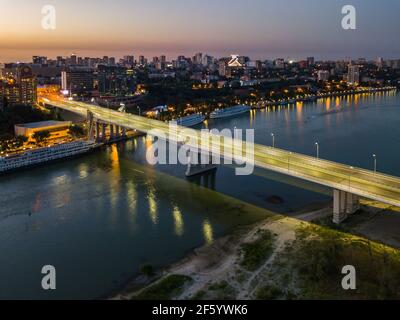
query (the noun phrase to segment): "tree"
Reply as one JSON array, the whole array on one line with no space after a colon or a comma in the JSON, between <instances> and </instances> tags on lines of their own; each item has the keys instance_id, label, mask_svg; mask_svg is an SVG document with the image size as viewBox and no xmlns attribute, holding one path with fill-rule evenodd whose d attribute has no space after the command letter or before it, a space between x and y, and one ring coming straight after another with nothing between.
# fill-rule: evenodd
<instances>
[{"instance_id":1,"label":"tree","mask_svg":"<svg viewBox=\"0 0 400 320\"><path fill-rule=\"evenodd\" d=\"M25 136L20 136L22 135L18 136L15 138L16 146L19 147L23 146L25 142L26 143L28 140L29 139Z\"/></svg>"},{"instance_id":2,"label":"tree","mask_svg":"<svg viewBox=\"0 0 400 320\"><path fill-rule=\"evenodd\" d=\"M69 134L74 137L77 138L79 138L85 136L85 131L81 126L73 125L69 128Z\"/></svg>"},{"instance_id":3,"label":"tree","mask_svg":"<svg viewBox=\"0 0 400 320\"><path fill-rule=\"evenodd\" d=\"M36 142L38 145L43 144L47 141L50 136L50 132L46 130L43 131L35 132L32 137Z\"/></svg>"}]
</instances>

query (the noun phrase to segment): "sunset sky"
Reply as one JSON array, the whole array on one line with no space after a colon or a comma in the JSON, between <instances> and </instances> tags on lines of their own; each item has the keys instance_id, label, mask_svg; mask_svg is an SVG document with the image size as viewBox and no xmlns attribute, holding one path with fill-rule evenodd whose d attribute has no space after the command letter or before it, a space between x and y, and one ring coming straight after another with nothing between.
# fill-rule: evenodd
<instances>
[{"instance_id":1,"label":"sunset sky","mask_svg":"<svg viewBox=\"0 0 400 320\"><path fill-rule=\"evenodd\" d=\"M374 57L379 56L390 58L400 57L400 43L398 33L400 29L400 0L353 0L349 1L335 0L324 1L318 0L247 0L204 0L200 1L188 0L67 0L0 0L1 11L0 28L0 62L19 61L30 61L32 55L47 55L51 57L75 53L82 56L92 56L113 55L118 57L129 54L150 56L164 54L171 59L179 54L192 55L196 52L202 52L220 56L236 53L259 59L281 57L294 59L312 55L318 58ZM341 28L341 9L343 5L352 3L357 9L358 29L354 31L346 31ZM47 4L54 5L57 11L57 28L54 32L41 29L41 7Z\"/></svg>"}]
</instances>

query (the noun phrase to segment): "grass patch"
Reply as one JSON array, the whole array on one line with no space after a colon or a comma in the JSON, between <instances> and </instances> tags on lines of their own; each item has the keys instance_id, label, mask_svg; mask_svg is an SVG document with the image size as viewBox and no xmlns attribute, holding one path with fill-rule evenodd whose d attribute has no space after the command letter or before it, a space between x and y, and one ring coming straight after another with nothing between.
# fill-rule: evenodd
<instances>
[{"instance_id":1,"label":"grass patch","mask_svg":"<svg viewBox=\"0 0 400 320\"><path fill-rule=\"evenodd\" d=\"M291 261L298 275L301 289L301 297L305 299L400 299L400 251L380 244L334 230L313 225L309 225L298 228L296 239L291 246L286 246L287 261ZM357 290L346 291L342 288L341 283L344 276L341 272L345 265L351 265L355 267L357 272Z\"/></svg>"},{"instance_id":2,"label":"grass patch","mask_svg":"<svg viewBox=\"0 0 400 320\"><path fill-rule=\"evenodd\" d=\"M259 300L275 300L280 298L283 294L282 290L274 286L263 286L256 291L256 299Z\"/></svg>"},{"instance_id":3,"label":"grass patch","mask_svg":"<svg viewBox=\"0 0 400 320\"><path fill-rule=\"evenodd\" d=\"M193 280L190 277L181 275L170 275L156 283L145 289L140 293L133 298L136 300L170 300L175 297L182 293L184 286Z\"/></svg>"},{"instance_id":4,"label":"grass patch","mask_svg":"<svg viewBox=\"0 0 400 320\"><path fill-rule=\"evenodd\" d=\"M222 282L212 284L209 286L209 290L214 291L220 290L224 290L230 285L226 282L228 281L220 281Z\"/></svg>"},{"instance_id":5,"label":"grass patch","mask_svg":"<svg viewBox=\"0 0 400 320\"><path fill-rule=\"evenodd\" d=\"M205 292L207 291L202 290L200 290L190 299L196 301L203 300L205 297L207 293Z\"/></svg>"},{"instance_id":6,"label":"grass patch","mask_svg":"<svg viewBox=\"0 0 400 320\"><path fill-rule=\"evenodd\" d=\"M254 242L248 243L243 244L241 248L242 254L240 265L249 271L254 271L272 254L273 250L275 237L269 230L260 230L258 233L258 238Z\"/></svg>"},{"instance_id":7,"label":"grass patch","mask_svg":"<svg viewBox=\"0 0 400 320\"><path fill-rule=\"evenodd\" d=\"M209 292L212 293L213 299L218 300L234 300L235 298L235 293L233 287L226 281L220 281L222 282L214 283L210 284L208 287Z\"/></svg>"}]
</instances>

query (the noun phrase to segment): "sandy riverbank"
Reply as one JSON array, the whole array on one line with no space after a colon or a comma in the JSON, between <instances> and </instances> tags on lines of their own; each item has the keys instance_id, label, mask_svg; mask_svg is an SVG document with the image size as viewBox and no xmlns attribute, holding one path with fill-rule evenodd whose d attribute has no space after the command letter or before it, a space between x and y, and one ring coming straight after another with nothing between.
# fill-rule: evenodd
<instances>
[{"instance_id":1,"label":"sandy riverbank","mask_svg":"<svg viewBox=\"0 0 400 320\"><path fill-rule=\"evenodd\" d=\"M329 224L333 210L329 204L323 207L319 204L303 208L290 217L277 214L253 225L239 228L231 234L216 240L213 244L196 249L182 260L170 266L163 272L162 277L143 289L139 290L137 285L145 282L145 277L139 277L112 299L133 299L149 288L161 283L168 275L181 275L191 279L180 291L170 298L179 300L192 299L256 299L266 287L279 288L279 293L268 292L267 296L274 294L284 299L292 298L301 298L300 289L292 270L282 262L282 257L288 254L287 248L293 244L296 240L298 230L302 228L313 228L314 224L312 221L324 221ZM397 236L400 226L400 213L393 212L391 207L383 206L377 203L365 202L360 213L356 216L352 217L339 229L356 241L367 241L371 239L395 247L400 247L400 240ZM247 244L255 244L265 231L273 236L273 243L271 252L259 263L255 269L248 270L242 263L243 259L243 246ZM391 226L392 235L385 232L387 226ZM331 230L329 226L319 227L322 230ZM389 247L383 246L384 250L393 250ZM392 249L397 253L398 249ZM397 220L399 224L394 225Z\"/></svg>"},{"instance_id":2,"label":"sandy riverbank","mask_svg":"<svg viewBox=\"0 0 400 320\"><path fill-rule=\"evenodd\" d=\"M273 260L287 242L293 240L295 236L295 230L302 222L297 219L310 220L316 217L324 217L332 213L329 205L321 203L313 203L290 214L295 217L288 217L278 214L268 217L262 221L249 226L240 227L230 234L224 237L215 240L213 244L203 246L194 250L183 259L167 267L158 278L162 275L161 279L168 275L175 274L183 275L191 277L193 281L192 285L187 287L181 295L176 299L190 299L203 290L209 284L228 281L238 293L235 298L246 298L248 290L251 290L251 283L257 278L257 274L264 270L268 263L268 261L255 272L240 271L248 275L247 279L245 283L235 283L232 279L238 271L238 260L240 257L240 249L243 244L254 241L261 230L268 230L276 236L275 242L274 251L269 260ZM112 299L132 299L140 290L139 288L145 286L149 280L143 275L135 278L118 294L112 297ZM157 283L158 279L151 283Z\"/></svg>"}]
</instances>

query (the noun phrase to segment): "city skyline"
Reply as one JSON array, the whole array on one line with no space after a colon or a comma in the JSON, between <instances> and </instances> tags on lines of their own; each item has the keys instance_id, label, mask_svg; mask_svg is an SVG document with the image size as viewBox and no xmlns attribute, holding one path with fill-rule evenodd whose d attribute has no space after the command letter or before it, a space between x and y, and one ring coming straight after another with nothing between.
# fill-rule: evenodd
<instances>
[{"instance_id":1,"label":"city skyline","mask_svg":"<svg viewBox=\"0 0 400 320\"><path fill-rule=\"evenodd\" d=\"M1 4L7 13L0 23L0 62L29 61L32 55L66 56L72 53L82 56L99 56L106 55L119 57L129 54L152 56L165 54L169 60L181 54L190 56L196 52L203 52L218 57L238 54L250 56L256 59L272 59L278 57L297 60L311 55L319 59L341 59L363 57L370 59L379 56L386 58L394 58L400 55L400 47L393 40L400 24L396 16L400 5L397 1L387 0L383 3L356 0L351 3L357 8L357 30L342 30L341 25L341 7L346 4L343 0L327 4L321 9L317 0L310 0L297 3L287 0L279 2L254 0L250 5L245 6L239 1L220 1L215 4L208 0L200 4L190 1L173 0L166 2L155 0L148 3L134 3L124 0L119 0L110 5L103 2L87 1L83 4L76 1L60 4L55 1L46 2L33 0L28 3L7 3ZM41 29L41 7L46 4L54 5L57 13L57 28L53 31Z\"/></svg>"}]
</instances>

